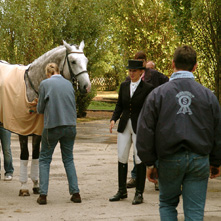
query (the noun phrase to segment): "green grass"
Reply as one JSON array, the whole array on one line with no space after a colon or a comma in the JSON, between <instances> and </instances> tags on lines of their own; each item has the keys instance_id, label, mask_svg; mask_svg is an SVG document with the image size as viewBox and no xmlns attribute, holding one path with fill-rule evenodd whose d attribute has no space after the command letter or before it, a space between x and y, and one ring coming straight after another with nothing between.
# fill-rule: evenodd
<instances>
[{"instance_id":1,"label":"green grass","mask_svg":"<svg viewBox=\"0 0 221 221\"><path fill-rule=\"evenodd\" d=\"M91 101L90 106L89 104L88 110L114 110L116 105L115 103L111 103L98 101Z\"/></svg>"}]
</instances>

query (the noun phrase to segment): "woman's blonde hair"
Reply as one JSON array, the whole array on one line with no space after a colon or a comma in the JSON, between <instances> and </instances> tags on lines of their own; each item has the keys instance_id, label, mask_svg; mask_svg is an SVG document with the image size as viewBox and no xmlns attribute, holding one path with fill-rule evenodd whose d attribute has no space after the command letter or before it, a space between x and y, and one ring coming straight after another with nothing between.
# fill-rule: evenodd
<instances>
[{"instance_id":1,"label":"woman's blonde hair","mask_svg":"<svg viewBox=\"0 0 221 221\"><path fill-rule=\"evenodd\" d=\"M58 65L55 63L51 63L47 64L47 65L45 69L46 75L48 76L56 74L54 73L59 73L57 74L61 73L59 71Z\"/></svg>"}]
</instances>

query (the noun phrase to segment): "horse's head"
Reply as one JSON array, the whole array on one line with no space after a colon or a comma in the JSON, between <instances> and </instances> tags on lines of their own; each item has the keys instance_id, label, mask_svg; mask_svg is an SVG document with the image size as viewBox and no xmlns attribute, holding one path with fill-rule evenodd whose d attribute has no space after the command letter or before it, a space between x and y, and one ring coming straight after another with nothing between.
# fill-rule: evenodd
<instances>
[{"instance_id":1,"label":"horse's head","mask_svg":"<svg viewBox=\"0 0 221 221\"><path fill-rule=\"evenodd\" d=\"M76 79L79 83L79 88L82 93L85 93L90 92L91 86L90 80L89 77L87 70L87 66L88 60L84 54L83 52L84 46L84 41L81 42L79 47L75 45L70 45L64 41L63 42L63 43L66 49L66 56L64 61L63 70L63 75L68 79L72 79L72 80Z\"/></svg>"}]
</instances>

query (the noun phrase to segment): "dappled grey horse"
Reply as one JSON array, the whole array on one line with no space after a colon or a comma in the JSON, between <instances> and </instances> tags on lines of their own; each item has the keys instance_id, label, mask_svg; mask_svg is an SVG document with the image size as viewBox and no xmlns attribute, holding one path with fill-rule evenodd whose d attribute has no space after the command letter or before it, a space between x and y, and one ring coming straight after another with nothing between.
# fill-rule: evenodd
<instances>
[{"instance_id":1,"label":"dappled grey horse","mask_svg":"<svg viewBox=\"0 0 221 221\"><path fill-rule=\"evenodd\" d=\"M26 93L28 101L31 102L35 100L38 96L38 89L41 82L43 80L46 78L45 72L45 68L47 64L53 62L58 64L60 71L64 78L73 81L71 82L77 81L79 84L79 89L82 93L86 93L90 91L91 85L87 70L87 65L88 61L83 52L84 46L84 41L81 42L79 46L75 45L71 45L63 41L63 45L55 48L47 52L30 64L26 66L24 77L26 88ZM27 186L28 176L28 161L29 157L28 142L28 136L26 135L19 134L19 138L21 150L20 159L20 177L21 187L19 191L19 196L30 196L29 191ZM33 136L32 143L32 154L31 171L30 176L33 182L33 193L38 195L39 191L39 186L38 182L39 172L39 156L41 136L34 134L30 134Z\"/></svg>"}]
</instances>

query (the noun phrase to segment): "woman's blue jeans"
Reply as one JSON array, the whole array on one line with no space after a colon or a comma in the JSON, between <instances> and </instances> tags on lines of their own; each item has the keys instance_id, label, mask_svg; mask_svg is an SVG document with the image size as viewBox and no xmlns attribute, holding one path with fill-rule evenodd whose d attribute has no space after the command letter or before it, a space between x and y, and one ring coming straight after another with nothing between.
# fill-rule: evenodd
<instances>
[{"instance_id":1,"label":"woman's blue jeans","mask_svg":"<svg viewBox=\"0 0 221 221\"><path fill-rule=\"evenodd\" d=\"M180 195L182 195L183 201L183 206L185 221L203 221L205 203L206 199L207 187L210 170L209 160L209 156L203 156L187 151L183 150L175 154L167 156L163 159L159 159L159 166L158 170L159 174L160 204L160 213L161 221L177 221L177 212L176 207L178 206L179 200Z\"/></svg>"},{"instance_id":2,"label":"woman's blue jeans","mask_svg":"<svg viewBox=\"0 0 221 221\"><path fill-rule=\"evenodd\" d=\"M61 126L56 128L48 129L44 129L42 135L42 143L39 160L39 164L40 186L40 195L47 195L48 191L49 180L50 164L52 160L52 156L55 148L58 142L60 142L60 147L61 151L62 159L64 165L68 180L69 186L69 192L71 195L79 192L77 176L75 167L73 159L73 148L76 135L76 126Z\"/></svg>"},{"instance_id":3,"label":"woman's blue jeans","mask_svg":"<svg viewBox=\"0 0 221 221\"><path fill-rule=\"evenodd\" d=\"M12 176L14 171L13 164L11 149L11 132L10 132L2 127L0 127L0 137L3 154L4 162L5 175L10 175ZM1 158L0 160L0 172L1 170Z\"/></svg>"}]
</instances>

